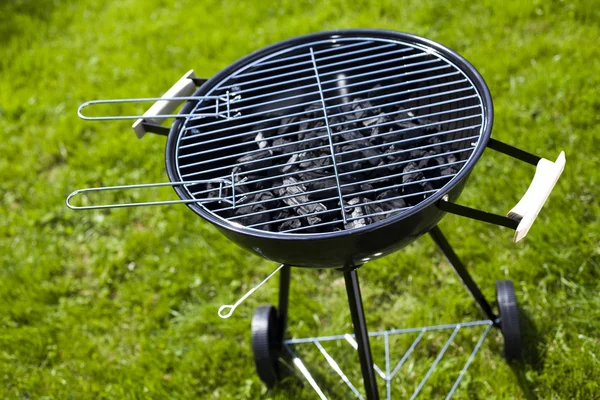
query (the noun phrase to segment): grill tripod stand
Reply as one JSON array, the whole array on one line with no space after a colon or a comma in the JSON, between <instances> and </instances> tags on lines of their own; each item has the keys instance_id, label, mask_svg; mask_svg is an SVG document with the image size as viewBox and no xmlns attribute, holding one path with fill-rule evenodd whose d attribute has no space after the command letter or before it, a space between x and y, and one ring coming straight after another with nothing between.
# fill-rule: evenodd
<instances>
[{"instance_id":1,"label":"grill tripod stand","mask_svg":"<svg viewBox=\"0 0 600 400\"><path fill-rule=\"evenodd\" d=\"M391 380L426 332L445 329L453 331L432 365L410 398L415 398L420 392L454 338L459 329L477 326L486 326L474 349L447 395L447 400L453 395L466 371L492 327L500 328L504 339L504 356L508 359L515 359L520 357L522 353L517 307L514 289L511 281L498 281L496 285L499 316L494 313L491 306L437 225L428 232L435 243L448 260L456 273L485 316L485 320L453 324L393 330L369 333L367 327L356 266L342 270L354 329L354 335L347 335L284 340L287 322L289 291L291 267L286 265L281 269L278 307L270 306L262 306L257 309L252 320L252 345L257 372L261 380L268 386L272 386L281 378L278 361L284 350L291 356L296 367L322 400L327 398L304 364L293 351L293 346L308 343L316 345L329 364L358 398L376 400L380 398L376 378L376 373L385 379L387 398L391 398ZM335 361L321 345L321 341L346 340L357 349L364 386L364 397L343 373ZM391 372L388 340L390 335L414 332L420 333L395 368ZM386 361L385 372L373 362L369 338L375 336L383 336L386 344Z\"/></svg>"}]
</instances>

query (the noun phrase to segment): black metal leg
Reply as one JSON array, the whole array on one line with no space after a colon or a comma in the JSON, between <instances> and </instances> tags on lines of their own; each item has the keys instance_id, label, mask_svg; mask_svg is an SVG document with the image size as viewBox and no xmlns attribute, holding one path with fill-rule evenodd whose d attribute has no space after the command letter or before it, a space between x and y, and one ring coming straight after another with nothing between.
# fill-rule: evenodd
<instances>
[{"instance_id":1,"label":"black metal leg","mask_svg":"<svg viewBox=\"0 0 600 400\"><path fill-rule=\"evenodd\" d=\"M460 260L437 225L430 230L429 233L433 240L448 260L468 291L472 296L481 310L490 320L495 321L498 317L493 312L491 307L485 298L480 289L474 281L464 265Z\"/></svg>"},{"instance_id":2,"label":"black metal leg","mask_svg":"<svg viewBox=\"0 0 600 400\"><path fill-rule=\"evenodd\" d=\"M379 397L373 364L369 339L358 278L356 269L344 271L345 284L358 348L359 357L366 394L367 400L378 400Z\"/></svg>"},{"instance_id":3,"label":"black metal leg","mask_svg":"<svg viewBox=\"0 0 600 400\"><path fill-rule=\"evenodd\" d=\"M289 296L290 278L291 268L289 265L285 265L280 271L279 289L278 310L279 321L280 339L283 340L285 334L287 323L288 308Z\"/></svg>"}]
</instances>

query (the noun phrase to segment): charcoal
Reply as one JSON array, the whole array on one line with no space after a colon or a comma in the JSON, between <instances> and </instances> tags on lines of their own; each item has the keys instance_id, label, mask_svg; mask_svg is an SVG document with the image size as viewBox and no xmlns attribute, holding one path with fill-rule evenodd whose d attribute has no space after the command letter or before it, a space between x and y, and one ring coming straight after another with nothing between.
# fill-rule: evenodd
<instances>
[{"instance_id":1,"label":"charcoal","mask_svg":"<svg viewBox=\"0 0 600 400\"><path fill-rule=\"evenodd\" d=\"M400 209L406 207L406 203L404 199L400 198L394 198L402 195L395 189L391 189L381 193L377 196L376 200L384 200L391 199L387 201L382 201L375 204L379 204L383 211L388 211Z\"/></svg>"},{"instance_id":2,"label":"charcoal","mask_svg":"<svg viewBox=\"0 0 600 400\"><path fill-rule=\"evenodd\" d=\"M348 205L355 207L350 208L346 208L347 219L352 219L343 225L348 229L352 229L361 227L366 226L366 222L365 218L360 218L364 215L363 206L355 206L353 205L358 204L362 201L358 196L348 201Z\"/></svg>"},{"instance_id":3,"label":"charcoal","mask_svg":"<svg viewBox=\"0 0 600 400\"><path fill-rule=\"evenodd\" d=\"M418 166L413 162L409 162L404 168L404 172L409 174L407 174L402 176L402 181L403 183L407 183L417 181L424 179L422 172L410 173L408 172L410 172L418 170Z\"/></svg>"},{"instance_id":4,"label":"charcoal","mask_svg":"<svg viewBox=\"0 0 600 400\"><path fill-rule=\"evenodd\" d=\"M292 219L290 220L283 221L279 226L278 229L280 232L289 230L299 228L302 226L300 219Z\"/></svg>"},{"instance_id":5,"label":"charcoal","mask_svg":"<svg viewBox=\"0 0 600 400\"><path fill-rule=\"evenodd\" d=\"M257 134L245 136L241 141L247 153L236 160L237 166L230 171L224 171L223 176L235 175L236 208L218 212L223 216L238 216L237 221L244 225L256 225L259 229L277 231L297 230L304 233L337 231L358 228L384 219L401 209L418 204L429 195L422 192L442 187L464 164L448 165L456 162L461 156L445 153L460 148L455 145L443 144L449 137L432 135L440 131L440 123L418 116L426 110L409 111L395 102L394 92L376 85L361 97L352 97L351 93L334 107L328 109L329 119L326 126L322 101L316 101L292 112L299 115L285 116L287 111L265 112L265 119L248 128ZM219 183L199 184L197 190L208 189L207 197L216 198L219 192ZM343 207L348 220L345 224L341 218L339 197L340 191L344 199ZM220 192L225 197L231 196L233 190L225 184ZM339 177L334 176L332 144ZM418 104L410 104L411 109Z\"/></svg>"},{"instance_id":6,"label":"charcoal","mask_svg":"<svg viewBox=\"0 0 600 400\"><path fill-rule=\"evenodd\" d=\"M273 154L278 155L288 153L292 153L299 148L297 144L290 139L282 138L278 138L272 141L272 148L270 149Z\"/></svg>"},{"instance_id":7,"label":"charcoal","mask_svg":"<svg viewBox=\"0 0 600 400\"><path fill-rule=\"evenodd\" d=\"M293 197L282 198L282 201L289 206L294 206L298 215L309 215L307 219L310 226L318 223L322 220L317 216L312 216L309 214L325 211L328 209L321 203L304 204L309 202L309 198L306 194L306 188L300 181L293 177L288 177L284 179L283 183L285 187L277 189L280 197L289 196Z\"/></svg>"},{"instance_id":8,"label":"charcoal","mask_svg":"<svg viewBox=\"0 0 600 400\"><path fill-rule=\"evenodd\" d=\"M273 159L265 159L271 156L270 152L267 150L262 150L264 151L252 152L247 154L237 159L236 162L238 164L242 164L241 169L246 170L252 170L267 167L272 165Z\"/></svg>"},{"instance_id":9,"label":"charcoal","mask_svg":"<svg viewBox=\"0 0 600 400\"><path fill-rule=\"evenodd\" d=\"M298 116L294 116L290 117L282 118L281 122L281 126L277 131L277 135L282 135L293 132L298 131L299 127L297 123L299 119Z\"/></svg>"},{"instance_id":10,"label":"charcoal","mask_svg":"<svg viewBox=\"0 0 600 400\"><path fill-rule=\"evenodd\" d=\"M382 220L386 218L386 214L383 214L384 212L383 208L381 207L379 203L375 203L371 204L367 204L364 206L365 214L365 215L369 215L368 220L369 218L372 222L376 222Z\"/></svg>"},{"instance_id":11,"label":"charcoal","mask_svg":"<svg viewBox=\"0 0 600 400\"><path fill-rule=\"evenodd\" d=\"M264 203L270 200L275 196L269 191L264 192L258 193L253 196L247 201L248 203L263 202L263 203L244 206L237 208L234 214L244 216L238 220L242 225L264 224L271 220L269 212L262 213L258 213L267 210L267 207L271 207L268 203Z\"/></svg>"},{"instance_id":12,"label":"charcoal","mask_svg":"<svg viewBox=\"0 0 600 400\"><path fill-rule=\"evenodd\" d=\"M262 149L263 149L268 146L268 144L266 140L264 140L264 136L262 132L260 132L256 135L255 140L257 143L259 148Z\"/></svg>"},{"instance_id":13,"label":"charcoal","mask_svg":"<svg viewBox=\"0 0 600 400\"><path fill-rule=\"evenodd\" d=\"M310 119L318 118L323 116L323 107L321 102L315 102L307 107L305 110L305 116ZM302 130L302 128L299 129Z\"/></svg>"},{"instance_id":14,"label":"charcoal","mask_svg":"<svg viewBox=\"0 0 600 400\"><path fill-rule=\"evenodd\" d=\"M297 164L293 164L296 163L299 157L299 154L293 154L288 160L286 164L282 166L281 171L284 173L289 173L292 169L296 170L297 168Z\"/></svg>"}]
</instances>

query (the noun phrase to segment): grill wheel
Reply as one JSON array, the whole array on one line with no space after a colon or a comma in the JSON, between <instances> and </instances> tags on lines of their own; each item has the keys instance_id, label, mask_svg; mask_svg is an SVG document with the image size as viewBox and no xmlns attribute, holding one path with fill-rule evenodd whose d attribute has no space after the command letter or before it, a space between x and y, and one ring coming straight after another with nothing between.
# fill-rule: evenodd
<instances>
[{"instance_id":1,"label":"grill wheel","mask_svg":"<svg viewBox=\"0 0 600 400\"><path fill-rule=\"evenodd\" d=\"M282 341L277 310L273 305L262 306L257 308L253 316L251 326L252 333L251 338L253 355L257 373L262 381L269 387L273 387L279 380L279 375L278 360L281 349Z\"/></svg>"},{"instance_id":2,"label":"grill wheel","mask_svg":"<svg viewBox=\"0 0 600 400\"><path fill-rule=\"evenodd\" d=\"M500 280L496 282L496 293L500 317L501 319L500 326L502 334L504 338L504 355L507 360L517 360L522 358L523 351L521 337L519 322L519 315L515 292L513 282L509 280Z\"/></svg>"}]
</instances>

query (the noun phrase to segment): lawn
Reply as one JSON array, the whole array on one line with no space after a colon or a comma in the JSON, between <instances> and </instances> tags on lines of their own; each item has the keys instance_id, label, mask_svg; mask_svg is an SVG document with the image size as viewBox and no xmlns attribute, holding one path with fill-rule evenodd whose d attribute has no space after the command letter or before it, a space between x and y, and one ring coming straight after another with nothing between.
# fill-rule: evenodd
<instances>
[{"instance_id":1,"label":"lawn","mask_svg":"<svg viewBox=\"0 0 600 400\"><path fill-rule=\"evenodd\" d=\"M300 34L340 28L367 27L406 31L433 39L461 53L478 68L491 89L495 107L494 137L553 160L562 149L568 157L566 170L526 240L514 245L509 230L448 215L440 224L486 294L493 298L496 279L513 279L523 313L528 348L524 362L509 365L501 358L501 336L496 330L491 333L456 393L456 398L483 399L585 399L600 398L600 201L600 99L600 10L594 0L516 2L430 1L191 1L7 0L0 2L0 178L2 185L0 220L0 399L133 399L144 398L255 399L316 398L310 387L290 382L267 392L256 376L250 350L250 319L256 306L276 301L277 280L270 281L225 321L216 316L219 305L231 303L276 266L236 247L184 206L151 207L88 212L68 210L63 201L71 191L81 187L166 181L163 137L152 135L138 141L126 122L84 122L76 116L77 105L92 98L157 97L191 67L202 77L209 77L238 58L264 46ZM402 251L365 265L360 271L370 330L377 330L479 319L478 310L430 239L425 236ZM292 275L289 336L297 337L351 332L351 323L339 271L294 269ZM460 203L506 214L526 189L535 169L488 150L476 167ZM421 397L444 397L476 341L476 333L459 340ZM445 339L437 336L403 368L394 384L398 398L409 394ZM354 380L359 368L345 348L332 348ZM331 398L350 398L338 380L327 376ZM137 195L136 199L174 198L171 189ZM306 357L325 373L324 362L307 353Z\"/></svg>"}]
</instances>

